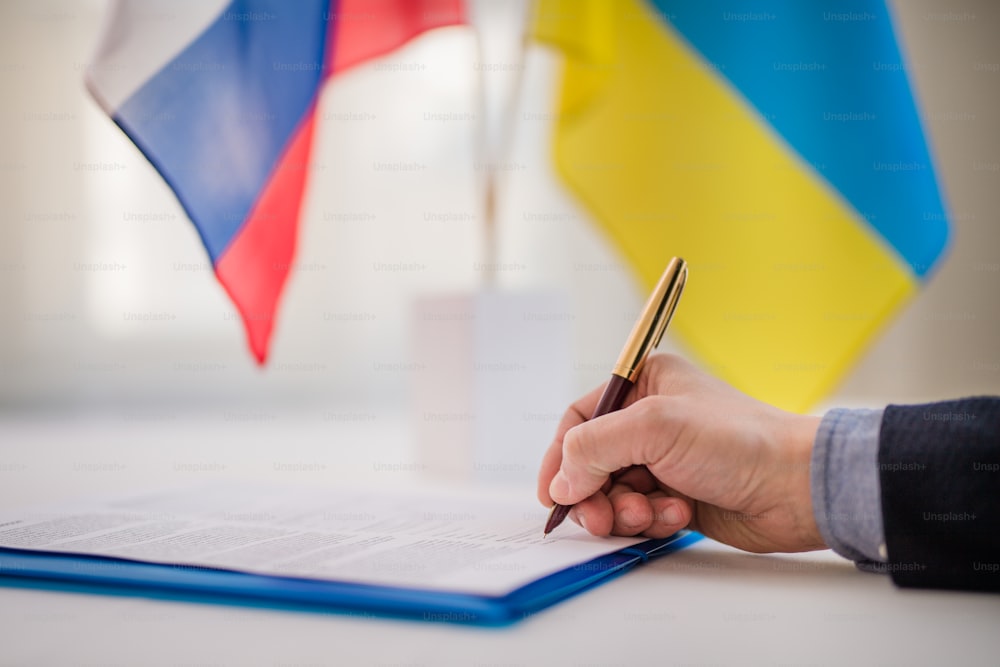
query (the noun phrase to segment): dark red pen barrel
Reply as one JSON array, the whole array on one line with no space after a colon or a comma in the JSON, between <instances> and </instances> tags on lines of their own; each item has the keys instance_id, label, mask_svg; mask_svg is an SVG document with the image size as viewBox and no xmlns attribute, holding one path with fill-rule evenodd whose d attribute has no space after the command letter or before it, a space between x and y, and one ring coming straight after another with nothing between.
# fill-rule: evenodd
<instances>
[{"instance_id":1,"label":"dark red pen barrel","mask_svg":"<svg viewBox=\"0 0 1000 667\"><path fill-rule=\"evenodd\" d=\"M613 373L611 379L605 389L593 414L592 419L620 409L629 390L633 387L634 383L623 377ZM546 535L563 522L572 507L557 504L553 507L544 529Z\"/></svg>"},{"instance_id":2,"label":"dark red pen barrel","mask_svg":"<svg viewBox=\"0 0 1000 667\"><path fill-rule=\"evenodd\" d=\"M611 378L600 399L591 418L596 418L605 414L616 411L620 409L628 392L635 384L624 377L612 373Z\"/></svg>"}]
</instances>

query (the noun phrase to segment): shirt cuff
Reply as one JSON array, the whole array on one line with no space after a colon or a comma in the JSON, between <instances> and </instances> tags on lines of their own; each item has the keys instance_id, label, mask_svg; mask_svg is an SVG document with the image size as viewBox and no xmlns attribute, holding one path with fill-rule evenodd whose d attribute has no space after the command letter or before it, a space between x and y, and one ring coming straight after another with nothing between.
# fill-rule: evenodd
<instances>
[{"instance_id":1,"label":"shirt cuff","mask_svg":"<svg viewBox=\"0 0 1000 667\"><path fill-rule=\"evenodd\" d=\"M832 409L823 417L815 439L810 466L811 494L816 522L823 540L837 553L868 567L887 560L882 519L878 459L879 435L883 410Z\"/></svg>"}]
</instances>

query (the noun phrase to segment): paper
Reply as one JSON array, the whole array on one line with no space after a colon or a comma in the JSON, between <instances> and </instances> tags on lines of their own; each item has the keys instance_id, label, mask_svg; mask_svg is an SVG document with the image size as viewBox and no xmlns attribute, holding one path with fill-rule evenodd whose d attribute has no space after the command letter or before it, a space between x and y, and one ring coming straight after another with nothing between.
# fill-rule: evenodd
<instances>
[{"instance_id":1,"label":"paper","mask_svg":"<svg viewBox=\"0 0 1000 667\"><path fill-rule=\"evenodd\" d=\"M290 487L219 485L158 493L0 515L0 546L4 547L116 557L149 562L221 568L255 573L500 596L539 578L645 540L641 538L594 538L569 521L548 537L541 538L546 512L529 498L505 498L429 492L386 493L348 490L303 490Z\"/></svg>"}]
</instances>

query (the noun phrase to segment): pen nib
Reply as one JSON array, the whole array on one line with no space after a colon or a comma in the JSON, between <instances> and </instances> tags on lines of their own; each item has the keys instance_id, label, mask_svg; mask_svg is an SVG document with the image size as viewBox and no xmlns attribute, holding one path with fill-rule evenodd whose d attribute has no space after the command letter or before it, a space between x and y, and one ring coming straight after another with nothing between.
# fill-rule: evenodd
<instances>
[{"instance_id":1,"label":"pen nib","mask_svg":"<svg viewBox=\"0 0 1000 667\"><path fill-rule=\"evenodd\" d=\"M570 507L557 504L553 504L550 513L543 530L543 536L546 536L562 523L568 515L571 508Z\"/></svg>"}]
</instances>

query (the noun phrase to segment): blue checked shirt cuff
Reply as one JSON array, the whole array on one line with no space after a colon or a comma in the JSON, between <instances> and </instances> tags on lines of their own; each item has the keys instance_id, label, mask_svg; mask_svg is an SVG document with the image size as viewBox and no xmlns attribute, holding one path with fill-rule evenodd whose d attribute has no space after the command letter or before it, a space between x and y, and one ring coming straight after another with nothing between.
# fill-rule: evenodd
<instances>
[{"instance_id":1,"label":"blue checked shirt cuff","mask_svg":"<svg viewBox=\"0 0 1000 667\"><path fill-rule=\"evenodd\" d=\"M839 409L831 410L823 417L815 439L810 468L812 500L816 522L823 540L837 553L858 563L861 568L878 570L878 564L887 561L883 527L878 464L879 435L883 410Z\"/></svg>"}]
</instances>

